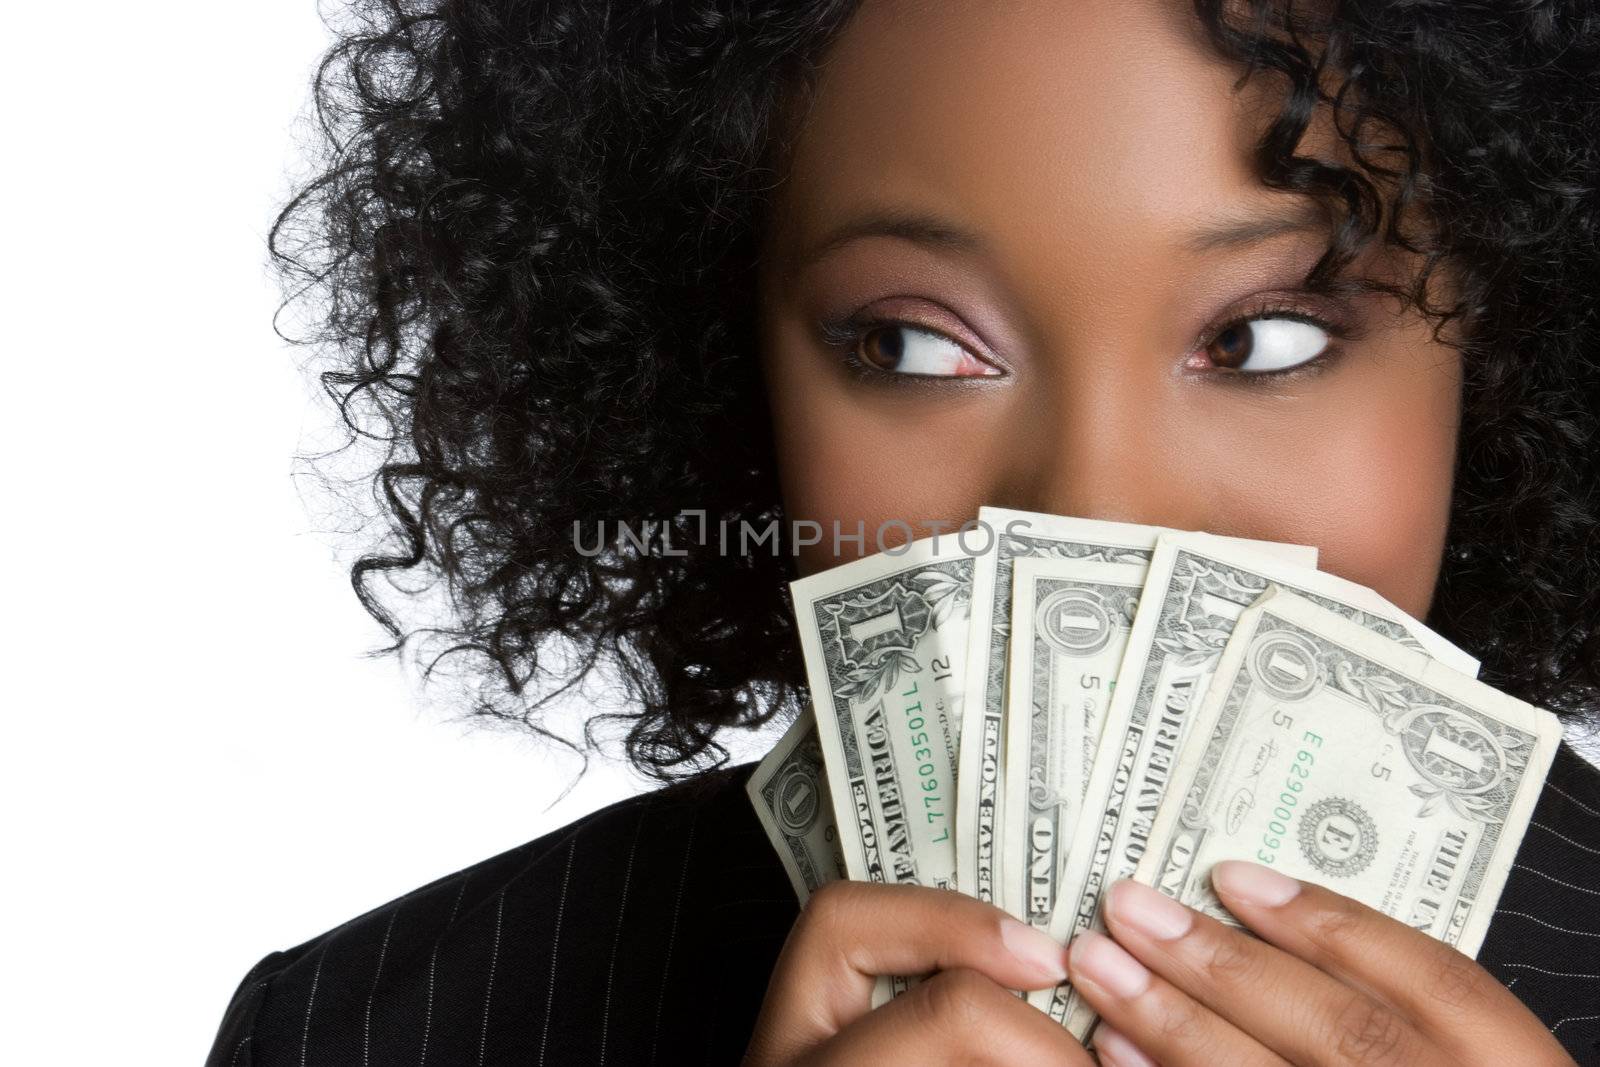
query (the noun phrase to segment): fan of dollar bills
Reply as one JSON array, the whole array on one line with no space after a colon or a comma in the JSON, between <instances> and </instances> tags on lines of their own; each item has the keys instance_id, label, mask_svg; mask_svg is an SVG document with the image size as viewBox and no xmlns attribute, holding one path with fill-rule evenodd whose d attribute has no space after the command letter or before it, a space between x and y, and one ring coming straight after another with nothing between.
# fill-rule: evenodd
<instances>
[{"instance_id":1,"label":"fan of dollar bills","mask_svg":"<svg viewBox=\"0 0 1600 1067\"><path fill-rule=\"evenodd\" d=\"M1477 662L1369 589L1316 570L1316 549L986 507L968 535L930 537L793 582L791 587L813 701L751 777L748 792L802 902L817 885L836 878L945 887L991 902L1064 941L1100 924L1099 893L1127 876L1232 923L1208 884L1210 866L1223 859L1248 859L1329 886L1473 955L1478 950L1562 733L1555 716L1476 682ZM1029 998L1082 1038L1095 1018L1067 985ZM883 978L879 1003L911 986L916 978Z\"/></svg>"}]
</instances>

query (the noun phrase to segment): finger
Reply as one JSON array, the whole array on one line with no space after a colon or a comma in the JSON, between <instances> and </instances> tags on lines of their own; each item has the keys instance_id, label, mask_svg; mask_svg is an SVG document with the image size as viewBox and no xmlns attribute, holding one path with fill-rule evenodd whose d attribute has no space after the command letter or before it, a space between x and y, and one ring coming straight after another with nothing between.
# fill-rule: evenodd
<instances>
[{"instance_id":1,"label":"finger","mask_svg":"<svg viewBox=\"0 0 1600 1067\"><path fill-rule=\"evenodd\" d=\"M1149 969L1257 1042L1293 1063L1338 1065L1425 1064L1433 1060L1438 1046L1414 1028L1404 1014L1386 1003L1257 938L1193 910L1147 886L1125 880L1115 883L1105 896L1105 919L1116 940Z\"/></svg>"},{"instance_id":2,"label":"finger","mask_svg":"<svg viewBox=\"0 0 1600 1067\"><path fill-rule=\"evenodd\" d=\"M956 968L971 968L1007 989L1049 988L1066 978L1065 949L1048 935L1014 919L996 907L948 890L842 881L824 885L811 896L789 936L773 972L756 1033L777 1053L793 1054L844 1028L869 1010L876 975L915 975Z\"/></svg>"},{"instance_id":3,"label":"finger","mask_svg":"<svg viewBox=\"0 0 1600 1067\"><path fill-rule=\"evenodd\" d=\"M1070 956L1071 982L1080 995L1100 1016L1147 1056L1168 1067L1209 1067L1214 1064L1227 1064L1231 1067L1285 1067L1285 1060L1142 964L1110 938L1088 930L1075 939Z\"/></svg>"},{"instance_id":4,"label":"finger","mask_svg":"<svg viewBox=\"0 0 1600 1067\"><path fill-rule=\"evenodd\" d=\"M1543 1025L1510 992L1470 958L1441 941L1351 899L1314 884L1298 881L1254 863L1227 861L1216 864L1211 873L1213 886L1231 913L1266 940L1340 980L1365 990L1403 1013L1434 1040L1477 1053L1499 1047L1519 1047L1519 1042L1553 1044Z\"/></svg>"},{"instance_id":5,"label":"finger","mask_svg":"<svg viewBox=\"0 0 1600 1067\"><path fill-rule=\"evenodd\" d=\"M864 1016L799 1061L807 1067L842 1067L846 1065L930 1064L1057 1065L1061 1067L1093 1067L1093 1060L1070 1032L993 981L975 971L962 968L938 973L883 1007Z\"/></svg>"},{"instance_id":6,"label":"finger","mask_svg":"<svg viewBox=\"0 0 1600 1067\"><path fill-rule=\"evenodd\" d=\"M1096 1055L1102 1067L1159 1067L1158 1063L1152 1059L1129 1038L1107 1023L1102 1022L1094 1028L1092 1038Z\"/></svg>"}]
</instances>

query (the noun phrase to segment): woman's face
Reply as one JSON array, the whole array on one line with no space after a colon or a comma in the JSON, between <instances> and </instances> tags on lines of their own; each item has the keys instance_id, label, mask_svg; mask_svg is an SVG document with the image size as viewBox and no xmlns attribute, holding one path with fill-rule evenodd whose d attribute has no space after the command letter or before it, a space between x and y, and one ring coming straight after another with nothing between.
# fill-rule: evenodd
<instances>
[{"instance_id":1,"label":"woman's face","mask_svg":"<svg viewBox=\"0 0 1600 1067\"><path fill-rule=\"evenodd\" d=\"M1263 188L1250 166L1253 140L1273 102L1267 85L1234 91L1238 71L1212 54L1183 0L1030 0L923 3L868 0L830 51L809 111L799 119L788 175L774 202L760 279L762 345L788 518L819 522L827 535L800 558L803 573L835 563L832 529L876 531L886 521L960 525L985 504L1317 545L1322 568L1370 586L1416 616L1426 614L1442 557L1459 411L1460 371L1456 350L1432 340L1427 322L1374 295L1349 301L1304 294L1298 285L1326 245L1326 224L1307 199Z\"/></svg>"}]
</instances>

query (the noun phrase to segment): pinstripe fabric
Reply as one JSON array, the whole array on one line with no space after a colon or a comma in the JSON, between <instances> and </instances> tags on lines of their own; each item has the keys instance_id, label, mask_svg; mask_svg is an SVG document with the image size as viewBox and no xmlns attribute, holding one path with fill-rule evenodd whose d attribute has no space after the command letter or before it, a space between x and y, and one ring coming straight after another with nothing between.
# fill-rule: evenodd
<instances>
[{"instance_id":1,"label":"pinstripe fabric","mask_svg":"<svg viewBox=\"0 0 1600 1067\"><path fill-rule=\"evenodd\" d=\"M296 1065L625 1064L738 1063L772 965L796 913L792 891L744 797L745 766L619 803L544 837L429 884L297 947L264 957L242 980L220 1026L207 1067ZM1600 1064L1600 773L1563 745L1479 959L1532 1008L1582 1064Z\"/></svg>"},{"instance_id":2,"label":"pinstripe fabric","mask_svg":"<svg viewBox=\"0 0 1600 1067\"><path fill-rule=\"evenodd\" d=\"M1561 748L1477 959L1536 1012L1581 1064L1600 1064L1600 773L1564 744Z\"/></svg>"}]
</instances>

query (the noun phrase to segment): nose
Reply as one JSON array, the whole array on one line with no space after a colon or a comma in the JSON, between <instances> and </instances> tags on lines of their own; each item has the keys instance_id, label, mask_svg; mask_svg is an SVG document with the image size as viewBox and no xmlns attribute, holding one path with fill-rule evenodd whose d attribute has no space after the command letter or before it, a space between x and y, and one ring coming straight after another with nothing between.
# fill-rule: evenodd
<instances>
[{"instance_id":1,"label":"nose","mask_svg":"<svg viewBox=\"0 0 1600 1067\"><path fill-rule=\"evenodd\" d=\"M1151 361L1127 355L1126 343L1108 339L1081 343L1074 350L1057 353L1040 372L1018 414L1016 441L995 491L1003 506L1047 513L1187 529L1204 528L1209 520L1205 499L1185 469L1179 421L1171 417L1174 383L1148 371Z\"/></svg>"}]
</instances>

